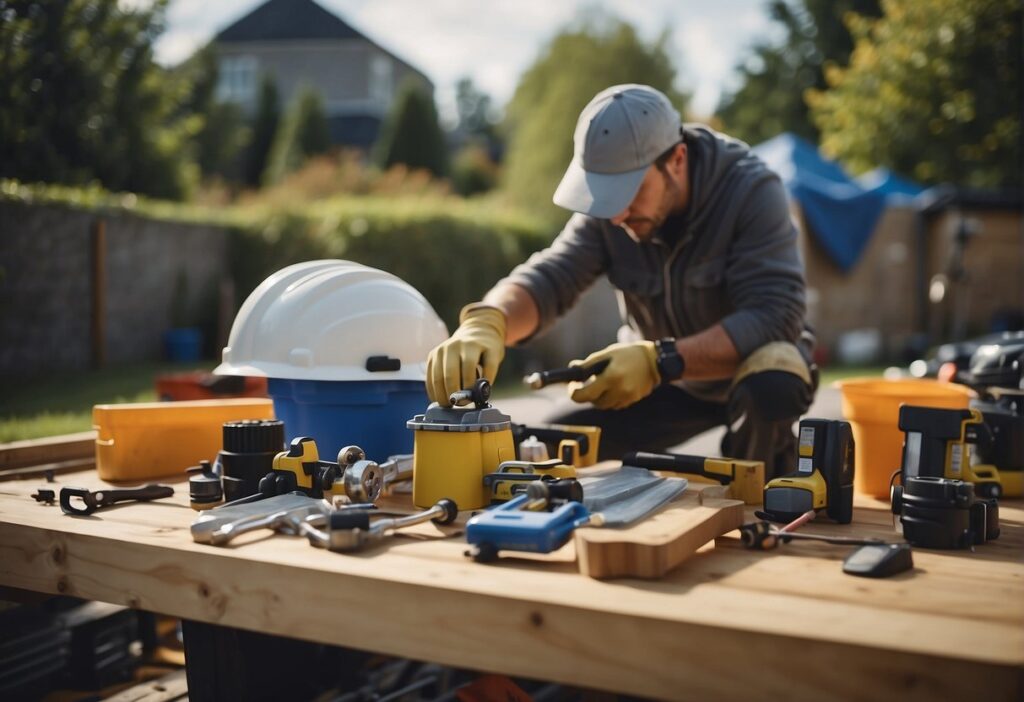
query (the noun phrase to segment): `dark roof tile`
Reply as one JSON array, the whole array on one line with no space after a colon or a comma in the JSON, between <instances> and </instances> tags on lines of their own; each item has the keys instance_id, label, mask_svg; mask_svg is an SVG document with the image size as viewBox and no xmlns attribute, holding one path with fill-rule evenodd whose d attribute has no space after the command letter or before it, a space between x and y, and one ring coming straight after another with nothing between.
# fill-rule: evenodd
<instances>
[{"instance_id":1,"label":"dark roof tile","mask_svg":"<svg viewBox=\"0 0 1024 702\"><path fill-rule=\"evenodd\" d=\"M344 21L312 0L269 0L217 34L215 39L218 43L273 40L320 39L344 39L359 38L363 36Z\"/></svg>"}]
</instances>

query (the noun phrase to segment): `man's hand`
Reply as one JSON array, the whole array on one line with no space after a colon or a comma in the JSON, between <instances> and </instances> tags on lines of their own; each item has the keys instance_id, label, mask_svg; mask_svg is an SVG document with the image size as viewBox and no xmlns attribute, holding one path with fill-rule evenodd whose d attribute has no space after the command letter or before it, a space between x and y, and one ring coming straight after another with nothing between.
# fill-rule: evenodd
<instances>
[{"instance_id":1,"label":"man's hand","mask_svg":"<svg viewBox=\"0 0 1024 702\"><path fill-rule=\"evenodd\" d=\"M590 402L599 409L620 409L631 405L650 394L660 382L660 375L657 366L657 351L654 341L640 341L629 343L616 343L592 354L582 361L576 360L571 362L569 366L592 365L603 360L610 361L604 371L583 383L573 382L568 388L572 400L579 402Z\"/></svg>"},{"instance_id":2,"label":"man's hand","mask_svg":"<svg viewBox=\"0 0 1024 702\"><path fill-rule=\"evenodd\" d=\"M465 306L460 313L460 326L450 338L435 348L428 357L426 373L426 390L429 398L444 406L449 406L449 397L452 392L471 387L477 378L477 367L482 367L483 375L489 382L493 383L505 353L506 317L498 308L480 303Z\"/></svg>"}]
</instances>

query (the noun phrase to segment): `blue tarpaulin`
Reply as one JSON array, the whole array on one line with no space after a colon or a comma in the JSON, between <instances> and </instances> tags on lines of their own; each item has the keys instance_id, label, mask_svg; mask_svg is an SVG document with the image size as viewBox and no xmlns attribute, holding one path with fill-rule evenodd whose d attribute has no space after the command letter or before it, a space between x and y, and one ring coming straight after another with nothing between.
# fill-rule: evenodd
<instances>
[{"instance_id":1,"label":"blue tarpaulin","mask_svg":"<svg viewBox=\"0 0 1024 702\"><path fill-rule=\"evenodd\" d=\"M773 170L779 174L791 197L799 203L811 233L821 245L831 260L844 272L849 271L859 259L883 211L891 202L912 199L924 189L920 186L896 176L886 169L880 168L856 178L851 178L838 163L824 158L814 145L790 133L784 133L753 148L754 152Z\"/></svg>"}]
</instances>

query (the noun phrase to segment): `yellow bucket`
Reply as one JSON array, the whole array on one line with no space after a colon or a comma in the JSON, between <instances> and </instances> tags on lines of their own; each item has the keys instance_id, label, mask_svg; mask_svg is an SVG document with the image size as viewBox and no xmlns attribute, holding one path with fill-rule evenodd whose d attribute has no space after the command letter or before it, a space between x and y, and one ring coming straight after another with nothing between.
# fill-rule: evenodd
<instances>
[{"instance_id":1,"label":"yellow bucket","mask_svg":"<svg viewBox=\"0 0 1024 702\"><path fill-rule=\"evenodd\" d=\"M842 416L851 423L855 442L855 491L877 497L888 498L891 475L900 468L904 435L898 426L899 408L902 404L947 408L966 408L972 393L966 386L923 379L886 380L881 378L856 378L836 382L835 386L842 392Z\"/></svg>"}]
</instances>

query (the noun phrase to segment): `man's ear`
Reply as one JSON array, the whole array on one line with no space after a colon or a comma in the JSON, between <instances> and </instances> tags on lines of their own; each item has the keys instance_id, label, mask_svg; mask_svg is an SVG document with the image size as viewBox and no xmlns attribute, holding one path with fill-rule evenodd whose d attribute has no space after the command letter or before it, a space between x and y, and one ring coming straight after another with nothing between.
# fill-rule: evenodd
<instances>
[{"instance_id":1,"label":"man's ear","mask_svg":"<svg viewBox=\"0 0 1024 702\"><path fill-rule=\"evenodd\" d=\"M686 173L688 155L687 146L684 142L676 145L675 150L669 162L676 176L679 177Z\"/></svg>"}]
</instances>

